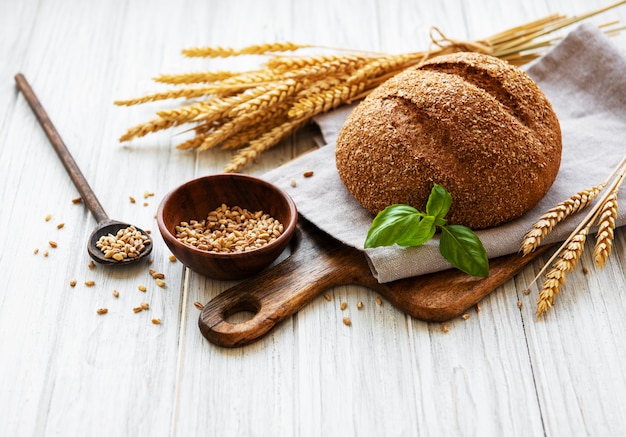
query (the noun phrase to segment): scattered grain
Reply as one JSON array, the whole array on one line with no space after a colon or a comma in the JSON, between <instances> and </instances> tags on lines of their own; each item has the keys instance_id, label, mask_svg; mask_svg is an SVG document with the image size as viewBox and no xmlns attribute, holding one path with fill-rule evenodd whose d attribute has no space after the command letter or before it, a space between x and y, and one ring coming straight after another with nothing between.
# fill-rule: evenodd
<instances>
[{"instance_id":1,"label":"scattered grain","mask_svg":"<svg viewBox=\"0 0 626 437\"><path fill-rule=\"evenodd\" d=\"M377 305L381 306L383 303L380 297L377 296L375 299Z\"/></svg>"},{"instance_id":2,"label":"scattered grain","mask_svg":"<svg viewBox=\"0 0 626 437\"><path fill-rule=\"evenodd\" d=\"M88 268L90 269L94 269L96 267L94 261L92 260L90 260L88 264Z\"/></svg>"},{"instance_id":3,"label":"scattered grain","mask_svg":"<svg viewBox=\"0 0 626 437\"><path fill-rule=\"evenodd\" d=\"M69 284L71 287L75 287L77 283L78 282L74 279L72 279Z\"/></svg>"},{"instance_id":4,"label":"scattered grain","mask_svg":"<svg viewBox=\"0 0 626 437\"><path fill-rule=\"evenodd\" d=\"M295 179L291 179L290 183L291 187L294 187L295 188L297 184Z\"/></svg>"},{"instance_id":5,"label":"scattered grain","mask_svg":"<svg viewBox=\"0 0 626 437\"><path fill-rule=\"evenodd\" d=\"M61 229L66 225L62 222L58 224L57 225L57 229Z\"/></svg>"},{"instance_id":6,"label":"scattered grain","mask_svg":"<svg viewBox=\"0 0 626 437\"><path fill-rule=\"evenodd\" d=\"M51 248L56 248L58 247L58 243L55 241L49 241L49 244Z\"/></svg>"},{"instance_id":7,"label":"scattered grain","mask_svg":"<svg viewBox=\"0 0 626 437\"><path fill-rule=\"evenodd\" d=\"M39 248L35 248L33 252L36 256L39 252Z\"/></svg>"},{"instance_id":8,"label":"scattered grain","mask_svg":"<svg viewBox=\"0 0 626 437\"><path fill-rule=\"evenodd\" d=\"M340 305L340 308L343 312L347 307L347 302L343 301Z\"/></svg>"},{"instance_id":9,"label":"scattered grain","mask_svg":"<svg viewBox=\"0 0 626 437\"><path fill-rule=\"evenodd\" d=\"M172 262L176 262L177 259L176 258L174 255L170 255L169 257L169 261Z\"/></svg>"},{"instance_id":10,"label":"scattered grain","mask_svg":"<svg viewBox=\"0 0 626 437\"><path fill-rule=\"evenodd\" d=\"M308 178L312 177L314 175L314 171L310 170L309 171L305 171L303 174L303 177Z\"/></svg>"},{"instance_id":11,"label":"scattered grain","mask_svg":"<svg viewBox=\"0 0 626 437\"><path fill-rule=\"evenodd\" d=\"M134 307L133 310L134 313L138 313L142 311L143 309L142 310L141 306L136 306L138 307Z\"/></svg>"},{"instance_id":12,"label":"scattered grain","mask_svg":"<svg viewBox=\"0 0 626 437\"><path fill-rule=\"evenodd\" d=\"M143 202L143 206L145 207L149 206L149 203L147 202Z\"/></svg>"},{"instance_id":13,"label":"scattered grain","mask_svg":"<svg viewBox=\"0 0 626 437\"><path fill-rule=\"evenodd\" d=\"M204 306L203 304L197 301L193 303L195 304L194 305L197 309L202 310L203 310Z\"/></svg>"},{"instance_id":14,"label":"scattered grain","mask_svg":"<svg viewBox=\"0 0 626 437\"><path fill-rule=\"evenodd\" d=\"M165 277L165 275L163 273L154 271L156 272L152 273L151 272L151 276L155 279L164 279Z\"/></svg>"},{"instance_id":15,"label":"scattered grain","mask_svg":"<svg viewBox=\"0 0 626 437\"><path fill-rule=\"evenodd\" d=\"M585 267L583 267L582 271L584 275L588 275L589 273L589 269Z\"/></svg>"},{"instance_id":16,"label":"scattered grain","mask_svg":"<svg viewBox=\"0 0 626 437\"><path fill-rule=\"evenodd\" d=\"M481 309L481 305L478 303L476 303L475 308L478 313Z\"/></svg>"},{"instance_id":17,"label":"scattered grain","mask_svg":"<svg viewBox=\"0 0 626 437\"><path fill-rule=\"evenodd\" d=\"M468 320L470 317L471 316L467 313L465 313L461 316L464 320Z\"/></svg>"},{"instance_id":18,"label":"scattered grain","mask_svg":"<svg viewBox=\"0 0 626 437\"><path fill-rule=\"evenodd\" d=\"M147 287L144 285L139 285L138 288L138 290L142 292L146 292L147 291Z\"/></svg>"},{"instance_id":19,"label":"scattered grain","mask_svg":"<svg viewBox=\"0 0 626 437\"><path fill-rule=\"evenodd\" d=\"M95 281L91 280L88 280L84 282L84 285L88 287L93 287L95 285Z\"/></svg>"},{"instance_id":20,"label":"scattered grain","mask_svg":"<svg viewBox=\"0 0 626 437\"><path fill-rule=\"evenodd\" d=\"M108 313L108 308L100 308L97 310L97 314L99 315L103 315L107 313Z\"/></svg>"},{"instance_id":21,"label":"scattered grain","mask_svg":"<svg viewBox=\"0 0 626 437\"><path fill-rule=\"evenodd\" d=\"M148 303L144 301L144 302L139 303L142 310L148 310L149 308L149 303Z\"/></svg>"},{"instance_id":22,"label":"scattered grain","mask_svg":"<svg viewBox=\"0 0 626 437\"><path fill-rule=\"evenodd\" d=\"M48 257L49 253L47 250L44 250L43 255L44 257Z\"/></svg>"},{"instance_id":23,"label":"scattered grain","mask_svg":"<svg viewBox=\"0 0 626 437\"><path fill-rule=\"evenodd\" d=\"M115 289L113 289L112 293L115 298L119 298L119 291Z\"/></svg>"},{"instance_id":24,"label":"scattered grain","mask_svg":"<svg viewBox=\"0 0 626 437\"><path fill-rule=\"evenodd\" d=\"M343 320L344 325L349 326L351 326L351 319L348 317L344 317Z\"/></svg>"},{"instance_id":25,"label":"scattered grain","mask_svg":"<svg viewBox=\"0 0 626 437\"><path fill-rule=\"evenodd\" d=\"M520 300L518 300L517 305L517 307L521 309L523 305L522 301Z\"/></svg>"},{"instance_id":26,"label":"scattered grain","mask_svg":"<svg viewBox=\"0 0 626 437\"><path fill-rule=\"evenodd\" d=\"M47 214L45 217L45 221L47 222L51 220L52 216L51 214Z\"/></svg>"},{"instance_id":27,"label":"scattered grain","mask_svg":"<svg viewBox=\"0 0 626 437\"><path fill-rule=\"evenodd\" d=\"M150 191L145 191L143 197L144 195L144 199L146 199L155 195L155 193Z\"/></svg>"},{"instance_id":28,"label":"scattered grain","mask_svg":"<svg viewBox=\"0 0 626 437\"><path fill-rule=\"evenodd\" d=\"M77 204L82 202L82 198L80 197L76 197L71 200L71 201L73 204Z\"/></svg>"},{"instance_id":29,"label":"scattered grain","mask_svg":"<svg viewBox=\"0 0 626 437\"><path fill-rule=\"evenodd\" d=\"M136 199L132 196L129 196L130 203L134 204L135 202L136 204Z\"/></svg>"},{"instance_id":30,"label":"scattered grain","mask_svg":"<svg viewBox=\"0 0 626 437\"><path fill-rule=\"evenodd\" d=\"M449 325L447 323L443 323L441 326L441 329L443 333L448 333L449 331Z\"/></svg>"},{"instance_id":31,"label":"scattered grain","mask_svg":"<svg viewBox=\"0 0 626 437\"><path fill-rule=\"evenodd\" d=\"M328 301L331 301L331 296L327 293L325 294L324 295L324 299Z\"/></svg>"},{"instance_id":32,"label":"scattered grain","mask_svg":"<svg viewBox=\"0 0 626 437\"><path fill-rule=\"evenodd\" d=\"M359 301L357 304L357 309L361 310L362 309L364 305L362 301Z\"/></svg>"},{"instance_id":33,"label":"scattered grain","mask_svg":"<svg viewBox=\"0 0 626 437\"><path fill-rule=\"evenodd\" d=\"M151 322L156 325L160 325L161 323L161 319L159 318L152 318Z\"/></svg>"},{"instance_id":34,"label":"scattered grain","mask_svg":"<svg viewBox=\"0 0 626 437\"><path fill-rule=\"evenodd\" d=\"M160 279L156 279L156 285L161 288L164 288L166 286L166 282L164 280Z\"/></svg>"}]
</instances>

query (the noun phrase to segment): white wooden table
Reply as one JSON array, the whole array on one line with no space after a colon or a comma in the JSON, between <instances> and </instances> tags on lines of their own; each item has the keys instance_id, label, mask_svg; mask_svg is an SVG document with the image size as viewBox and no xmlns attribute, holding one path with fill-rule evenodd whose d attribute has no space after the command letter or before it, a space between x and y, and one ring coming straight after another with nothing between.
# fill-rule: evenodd
<instances>
[{"instance_id":1,"label":"white wooden table","mask_svg":"<svg viewBox=\"0 0 626 437\"><path fill-rule=\"evenodd\" d=\"M385 435L390 436L431 435L579 435L626 435L626 277L626 232L617 230L613 254L604 270L595 269L587 248L580 268L571 274L554 310L539 322L534 318L536 291L528 297L522 292L542 264L538 261L487 297L469 318L449 321L449 330L405 316L388 304L376 305L374 292L354 286L333 288L330 302L320 297L256 344L236 349L222 349L206 341L198 331L196 301L204 303L233 284L210 280L186 271L180 263L168 261L169 253L157 231L154 213L162 195L190 178L220 171L229 160L229 153L186 153L176 150L169 132L123 146L116 140L130 126L152 117L156 106L122 108L112 105L115 99L133 97L155 89L151 78L159 74L219 68L219 61L193 61L179 54L182 48L211 45L239 47L266 42L285 41L393 52L428 49L428 30L434 24L455 39L477 39L552 13L578 14L608 4L599 0L420 1L380 0L254 1L155 1L3 0L0 4L0 302L0 435L5 436ZM24 72L111 217L126 220L154 232L153 268L165 274L167 288L156 287L146 264L126 269L89 268L85 242L95 222L84 206L70 202L78 194L12 79L17 72ZM261 175L312 147L312 132L306 129L245 171ZM626 5L593 19L598 23L618 19L626 24ZM144 300L151 308L136 315L131 309ZM351 328L341 323L344 314L352 318ZM105 316L95 314L99 307L109 307ZM626 49L624 35L613 40ZM339 310L341 300L349 303L346 311ZM161 325L151 324L152 317L161 318ZM144 201L145 191L156 193Z\"/></svg>"}]
</instances>

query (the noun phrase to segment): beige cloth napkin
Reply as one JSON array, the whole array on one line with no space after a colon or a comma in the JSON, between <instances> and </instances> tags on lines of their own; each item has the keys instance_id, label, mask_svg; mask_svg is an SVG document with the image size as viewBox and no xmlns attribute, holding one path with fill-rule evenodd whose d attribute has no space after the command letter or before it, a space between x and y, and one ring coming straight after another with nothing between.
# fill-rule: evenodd
<instances>
[{"instance_id":1,"label":"beige cloth napkin","mask_svg":"<svg viewBox=\"0 0 626 437\"><path fill-rule=\"evenodd\" d=\"M489 258L517 252L523 235L542 213L575 193L603 182L626 153L626 59L598 29L588 24L582 24L544 56L527 67L527 72L538 84L552 103L561 123L563 142L562 162L556 181L547 195L534 209L515 221L493 228L477 232L487 251ZM335 141L342 124L353 107L345 106L316 119L327 145L266 174L264 178L280 186L293 197L301 214L319 228L348 245L361 249L373 217L357 203L347 191L340 180L335 165ZM414 248L386 247L365 250L372 272L380 283L446 269L452 266L439 254L437 237L422 246ZM546 238L545 243L564 240L579 222L567 219ZM626 225L626 197L623 188L618 200L624 206L619 211L617 226ZM314 176L307 178L303 177L303 172L313 170ZM290 184L293 179L297 182L295 188Z\"/></svg>"}]
</instances>

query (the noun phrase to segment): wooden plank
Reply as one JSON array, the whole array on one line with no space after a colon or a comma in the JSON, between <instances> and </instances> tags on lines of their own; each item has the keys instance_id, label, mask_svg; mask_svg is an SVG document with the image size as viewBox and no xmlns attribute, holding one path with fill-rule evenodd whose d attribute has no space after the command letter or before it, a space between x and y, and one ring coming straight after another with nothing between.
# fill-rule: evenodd
<instances>
[{"instance_id":1,"label":"wooden plank","mask_svg":"<svg viewBox=\"0 0 626 437\"><path fill-rule=\"evenodd\" d=\"M551 12L581 13L607 2L545 1L468 3L457 0L411 3L399 1L225 2L112 1L100 4L27 0L0 3L0 242L0 263L5 291L0 294L0 435L259 435L355 435L537 435L617 435L625 433L626 380L623 373L626 233L618 229L613 254L602 272L591 264L589 243L581 263L590 273L572 272L553 309L541 320L534 320L536 288L528 297L522 292L541 265L539 261L481 302L481 311L449 323L445 334L440 324L427 324L407 317L386 302L379 306L372 292L359 287L337 287L329 292L330 302L320 296L261 342L241 349L227 350L209 344L198 331L195 301L206 302L233 283L213 281L190 274L167 258L169 253L157 234L152 267L165 273L167 288L158 288L144 266L118 271L89 268L85 244L94 222L83 206L70 203L76 192L25 102L14 90L12 75L24 71L110 216L135 222L155 232L154 212L161 195L192 177L222 170L231 153L184 153L172 147L179 140L168 133L151 135L123 146L117 140L127 127L152 118L160 103L133 108L115 107L111 101L154 91L152 77L160 73L185 72L260 61L196 60L182 57L181 48L206 45L235 46L285 40L368 50L409 51L427 48L429 27L436 24L451 38L479 38ZM245 171L259 175L312 147L310 130L287 140ZM598 23L617 17L626 23L626 6L597 19ZM136 314L131 309L145 299L151 308ZM110 313L98 317L96 309L107 306ZM149 286L146 294L136 289L141 283ZM60 243L55 250L47 245L50 239ZM162 325L152 325L151 317L160 317ZM143 199L144 191L153 191L156 196ZM623 35L615 39L626 48Z\"/></svg>"}]
</instances>

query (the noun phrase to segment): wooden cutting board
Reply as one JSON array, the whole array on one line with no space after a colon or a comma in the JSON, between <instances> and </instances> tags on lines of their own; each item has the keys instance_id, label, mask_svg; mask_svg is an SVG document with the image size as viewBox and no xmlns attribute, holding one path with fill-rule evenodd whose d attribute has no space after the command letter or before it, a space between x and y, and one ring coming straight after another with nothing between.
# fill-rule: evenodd
<instances>
[{"instance_id":1,"label":"wooden cutting board","mask_svg":"<svg viewBox=\"0 0 626 437\"><path fill-rule=\"evenodd\" d=\"M212 299L204 308L199 317L199 327L203 335L211 342L219 346L234 347L245 345L260 339L279 323L294 314L320 294L332 287L340 285L360 285L375 291L400 310L418 319L431 322L443 322L459 316L517 273L526 265L550 247L542 247L533 253L524 257L514 254L490 260L490 275L486 278L472 277L455 269L380 284L373 276L363 253L336 240L314 226L301 216L296 233L293 238L291 255L282 262L227 290ZM255 315L250 319L240 323L230 323L226 319L239 312L251 312Z\"/></svg>"}]
</instances>

